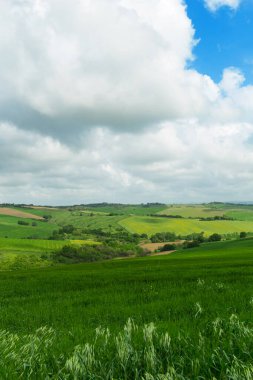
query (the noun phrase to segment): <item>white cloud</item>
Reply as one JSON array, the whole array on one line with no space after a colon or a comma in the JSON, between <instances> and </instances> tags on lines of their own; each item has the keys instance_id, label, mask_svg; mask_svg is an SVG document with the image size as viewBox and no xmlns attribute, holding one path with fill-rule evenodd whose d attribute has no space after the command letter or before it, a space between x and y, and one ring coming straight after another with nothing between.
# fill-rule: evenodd
<instances>
[{"instance_id":1,"label":"white cloud","mask_svg":"<svg viewBox=\"0 0 253 380\"><path fill-rule=\"evenodd\" d=\"M0 80L4 89L3 102L13 98L27 108L27 113L36 112L53 119L70 117L73 124L85 126L104 124L124 128L175 117L191 117L200 112L209 100L209 94L216 91L211 80L207 80L196 72L184 69L188 61L192 59L192 49L195 43L193 26L186 13L184 2L179 0L140 1L122 0L113 0L109 2L105 0L79 1L74 5L66 0L12 2L14 1L0 2L0 34L3 38L0 44L0 53L3 58L0 63ZM32 127L37 124L37 113ZM202 87L206 90L200 93ZM189 96L184 95L189 91Z\"/></svg>"},{"instance_id":2,"label":"white cloud","mask_svg":"<svg viewBox=\"0 0 253 380\"><path fill-rule=\"evenodd\" d=\"M225 93L229 94L239 89L245 80L244 76L240 70L236 68L230 67L231 68L227 68L224 70L222 80L220 84L220 87Z\"/></svg>"},{"instance_id":3,"label":"white cloud","mask_svg":"<svg viewBox=\"0 0 253 380\"><path fill-rule=\"evenodd\" d=\"M7 201L60 204L106 201L122 202L169 201L190 201L250 199L253 185L252 167L253 119L253 86L245 85L243 75L237 68L225 68L221 83L216 83L209 77L189 68L189 62L193 59L194 29L187 15L183 0L79 0L74 4L66 0L8 0L0 3L0 192L0 200ZM226 2L232 7L236 2ZM221 3L212 1L213 6Z\"/></svg>"},{"instance_id":4,"label":"white cloud","mask_svg":"<svg viewBox=\"0 0 253 380\"><path fill-rule=\"evenodd\" d=\"M228 124L203 125L195 121L183 122L157 124L156 129L137 135L130 133L119 134L103 129L94 129L89 136L89 148L71 149L55 140L25 131L21 131L16 127L6 124L0 125L0 133L6 135L0 150L1 197L8 201L29 202L63 204L77 202L107 201L111 202L122 201L143 202L152 200L169 201L192 201L221 200L229 196L229 200L250 199L253 182L252 173L253 158L251 138L253 131L253 124L234 123Z\"/></svg>"},{"instance_id":5,"label":"white cloud","mask_svg":"<svg viewBox=\"0 0 253 380\"><path fill-rule=\"evenodd\" d=\"M204 0L206 5L211 11L215 11L222 7L226 6L232 9L237 9L239 6L241 2L241 0Z\"/></svg>"}]
</instances>

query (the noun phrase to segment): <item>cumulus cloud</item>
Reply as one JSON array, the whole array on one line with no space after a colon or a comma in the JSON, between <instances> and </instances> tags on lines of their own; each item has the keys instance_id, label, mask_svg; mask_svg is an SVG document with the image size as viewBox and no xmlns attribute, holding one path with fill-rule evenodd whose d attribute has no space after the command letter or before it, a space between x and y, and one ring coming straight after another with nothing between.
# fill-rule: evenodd
<instances>
[{"instance_id":1,"label":"cumulus cloud","mask_svg":"<svg viewBox=\"0 0 253 380\"><path fill-rule=\"evenodd\" d=\"M191 117L203 111L203 109L217 93L213 82L193 71L184 69L189 61L193 59L192 50L195 43L193 25L187 16L184 2L179 0L140 1L122 0L113 0L109 2L105 0L84 0L76 2L75 6L67 0L8 1L0 3L0 34L2 38L0 45L0 53L3 58L0 63L0 78L3 90L2 95L7 118L13 118L13 108L8 104L14 101L20 109L25 109L25 119L22 123L22 127L47 129L49 123L52 130L54 125L63 124L66 119L77 129L100 125L113 126L117 128L133 128L155 121L159 122L168 118Z\"/></svg>"},{"instance_id":2,"label":"cumulus cloud","mask_svg":"<svg viewBox=\"0 0 253 380\"><path fill-rule=\"evenodd\" d=\"M211 78L192 69L191 62L194 58L193 50L196 43L194 27L187 15L185 3L180 0L78 0L74 4L66 0L5 0L0 5L0 194L1 201L52 204L80 203L104 201L116 202L175 201L233 200L250 198L252 185L253 87L244 84L244 75L236 68L225 68L221 82L216 84ZM236 1L208 1L210 9L223 5L236 6Z\"/></svg>"},{"instance_id":3,"label":"cumulus cloud","mask_svg":"<svg viewBox=\"0 0 253 380\"><path fill-rule=\"evenodd\" d=\"M225 91L225 93L230 94L236 90L238 90L241 86L245 80L245 79L242 73L239 69L231 67L232 68L226 68L223 73L222 82L221 80L220 86L223 91Z\"/></svg>"},{"instance_id":4,"label":"cumulus cloud","mask_svg":"<svg viewBox=\"0 0 253 380\"><path fill-rule=\"evenodd\" d=\"M4 124L0 126L0 133L6 136L0 150L1 171L1 197L7 201L13 200L49 204L60 204L73 203L73 198L77 203L103 200L108 202L125 201L140 202L160 200L166 203L170 200L191 201L222 200L229 195L229 200L243 199L250 196L253 183L252 172L253 159L252 144L253 125L238 123L219 125L203 125L194 120L187 122L183 121L162 123L145 134L120 133L116 134L113 131L97 128L89 136L90 147L77 150L64 145L53 139L26 131L22 132L12 125Z\"/></svg>"},{"instance_id":5,"label":"cumulus cloud","mask_svg":"<svg viewBox=\"0 0 253 380\"><path fill-rule=\"evenodd\" d=\"M234 10L238 8L241 2L241 0L204 0L207 7L212 11L216 11L220 8L226 6Z\"/></svg>"}]
</instances>

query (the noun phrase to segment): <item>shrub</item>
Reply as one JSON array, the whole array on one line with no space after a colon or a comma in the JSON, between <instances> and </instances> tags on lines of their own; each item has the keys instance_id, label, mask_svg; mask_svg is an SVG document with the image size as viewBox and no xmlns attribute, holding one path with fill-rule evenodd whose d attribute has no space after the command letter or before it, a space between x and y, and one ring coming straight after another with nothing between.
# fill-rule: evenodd
<instances>
[{"instance_id":1,"label":"shrub","mask_svg":"<svg viewBox=\"0 0 253 380\"><path fill-rule=\"evenodd\" d=\"M170 243L166 244L162 247L161 246L160 251L164 252L162 251L168 251L175 250L176 246L173 244L168 244Z\"/></svg>"},{"instance_id":2,"label":"shrub","mask_svg":"<svg viewBox=\"0 0 253 380\"><path fill-rule=\"evenodd\" d=\"M43 217L46 221L50 221L48 220L52 219L52 215L43 215Z\"/></svg>"},{"instance_id":3,"label":"shrub","mask_svg":"<svg viewBox=\"0 0 253 380\"><path fill-rule=\"evenodd\" d=\"M27 226L29 225L29 222L21 220L20 219L17 223L20 225Z\"/></svg>"},{"instance_id":4,"label":"shrub","mask_svg":"<svg viewBox=\"0 0 253 380\"><path fill-rule=\"evenodd\" d=\"M199 241L197 242L202 243L206 241L206 238L204 236L204 232L200 232L202 233L193 233L186 236L185 235L185 240L190 241Z\"/></svg>"},{"instance_id":5,"label":"shrub","mask_svg":"<svg viewBox=\"0 0 253 380\"><path fill-rule=\"evenodd\" d=\"M152 243L164 242L169 241L175 241L176 237L177 238L175 233L171 232L160 232L162 233L157 233L153 235L152 235L150 239Z\"/></svg>"},{"instance_id":6,"label":"shrub","mask_svg":"<svg viewBox=\"0 0 253 380\"><path fill-rule=\"evenodd\" d=\"M188 249L192 248L199 247L200 244L198 240L195 240L191 241L186 241L183 243L183 247L184 249Z\"/></svg>"},{"instance_id":7,"label":"shrub","mask_svg":"<svg viewBox=\"0 0 253 380\"><path fill-rule=\"evenodd\" d=\"M126 257L136 255L140 256L144 253L142 248L134 245L128 244L119 244L116 242L114 242L114 246L106 245L85 245L78 247L71 245L67 245L63 247L59 250L53 253L53 260L57 262L64 263L70 263L92 262L105 260L110 259L117 257Z\"/></svg>"},{"instance_id":8,"label":"shrub","mask_svg":"<svg viewBox=\"0 0 253 380\"><path fill-rule=\"evenodd\" d=\"M210 235L208 239L209 243L210 242L220 241L222 237L220 234L216 233L215 233L211 235Z\"/></svg>"}]
</instances>

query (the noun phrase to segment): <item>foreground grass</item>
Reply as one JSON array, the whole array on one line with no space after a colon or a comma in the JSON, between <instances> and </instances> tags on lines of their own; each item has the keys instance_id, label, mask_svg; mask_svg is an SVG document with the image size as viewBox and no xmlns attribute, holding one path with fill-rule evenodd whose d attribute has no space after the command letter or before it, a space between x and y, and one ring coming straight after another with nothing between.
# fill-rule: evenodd
<instances>
[{"instance_id":1,"label":"foreground grass","mask_svg":"<svg viewBox=\"0 0 253 380\"><path fill-rule=\"evenodd\" d=\"M34 334L24 335L12 334L6 331L0 332L0 374L2 379L48 379L99 380L103 379L114 380L145 380L232 379L244 379L251 380L253 376L252 354L253 344L253 328L240 321L236 315L232 315L227 321L217 318L208 324L205 329L196 331L196 335L193 340L183 331L176 336L172 338L168 332L158 332L153 322L140 327L130 319L119 333L112 332L107 328L98 327L91 342L81 342L68 355L57 352L57 331L44 327L37 330ZM197 304L195 318L201 318L201 306Z\"/></svg>"}]
</instances>

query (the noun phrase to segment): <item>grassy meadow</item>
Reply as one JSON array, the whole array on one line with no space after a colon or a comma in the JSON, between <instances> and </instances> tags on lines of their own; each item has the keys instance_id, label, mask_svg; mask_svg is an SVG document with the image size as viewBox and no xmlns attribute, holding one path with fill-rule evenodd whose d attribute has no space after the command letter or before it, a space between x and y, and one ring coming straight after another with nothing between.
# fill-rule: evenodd
<instances>
[{"instance_id":1,"label":"grassy meadow","mask_svg":"<svg viewBox=\"0 0 253 380\"><path fill-rule=\"evenodd\" d=\"M115 334L120 332L129 317L140 326L153 322L159 333L168 333L172 340L177 340L179 333L197 345L201 331L211 354L211 347L207 344L210 331L206 328L219 318L228 322L233 314L241 321L245 321L250 327L253 315L253 289L251 285L253 277L253 239L245 240L204 244L198 248L180 251L166 256L111 261L93 264L64 265L57 267L20 271L0 272L0 300L1 304L0 329L22 336L35 331L42 326L52 327L57 335L57 343L52 349L56 356L61 354L66 359L73 354L75 346L93 341L96 327L108 328ZM182 379L189 379L190 368L184 370ZM228 342L225 338L223 349L227 349ZM233 354L239 354L236 350ZM123 375L118 379L124 379Z\"/></svg>"},{"instance_id":2,"label":"grassy meadow","mask_svg":"<svg viewBox=\"0 0 253 380\"><path fill-rule=\"evenodd\" d=\"M24 225L18 225L18 221L22 219L12 216L8 216L0 215L0 238L34 238L47 239L57 227L54 223L46 223L42 221L36 221L36 227L33 227L32 224L35 220L29 218L25 219L29 224L28 226Z\"/></svg>"},{"instance_id":3,"label":"grassy meadow","mask_svg":"<svg viewBox=\"0 0 253 380\"><path fill-rule=\"evenodd\" d=\"M0 215L0 379L70 379L149 380L252 379L253 339L253 237L208 243L204 242L197 248L179 249L171 254L108 260L94 263L65 264L52 261L50 254L69 246L68 255L72 248L97 244L121 247L125 238L128 243L134 237L132 244L139 244L150 240L135 233L151 235L157 232L173 232L184 235L204 231L206 237L215 232L222 235L245 231L253 232L252 207L239 205L184 205L118 206L102 205L52 209L40 209L26 208L31 213L47 217L46 221L36 221L24 218L28 225L17 224L20 218ZM233 220L200 220L200 218L213 217L233 214ZM160 217L161 212L172 216L171 210L183 218Z\"/></svg>"},{"instance_id":4,"label":"grassy meadow","mask_svg":"<svg viewBox=\"0 0 253 380\"><path fill-rule=\"evenodd\" d=\"M86 245L93 245L99 243L89 240L84 241L82 240L72 240L66 241L52 240L30 239L14 239L0 238L0 270L13 270L26 269L38 267L44 267L53 265L52 261L47 257L53 252L60 249L67 244L75 246Z\"/></svg>"},{"instance_id":5,"label":"grassy meadow","mask_svg":"<svg viewBox=\"0 0 253 380\"><path fill-rule=\"evenodd\" d=\"M194 319L194 304L199 301L205 311L202 316L203 324L217 316L225 317L234 312L249 322L253 311L248 305L253 295L253 288L246 285L253 277L253 239L246 240L212 243L208 243L192 250L184 250L165 256L110 261L92 264L62 265L41 270L1 273L0 296L3 313L0 317L0 329L5 327L13 331L28 332L27 327L39 328L47 320L50 326L58 327L63 331L74 330L86 338L99 323L105 326L122 327L127 318L132 317L140 324L152 321L162 327L170 328L171 332L177 332L179 328L186 327L188 332L193 333L200 322ZM18 318L10 311L16 309L22 318ZM199 279L204 282L200 287ZM23 301L27 307L23 309Z\"/></svg>"}]
</instances>

